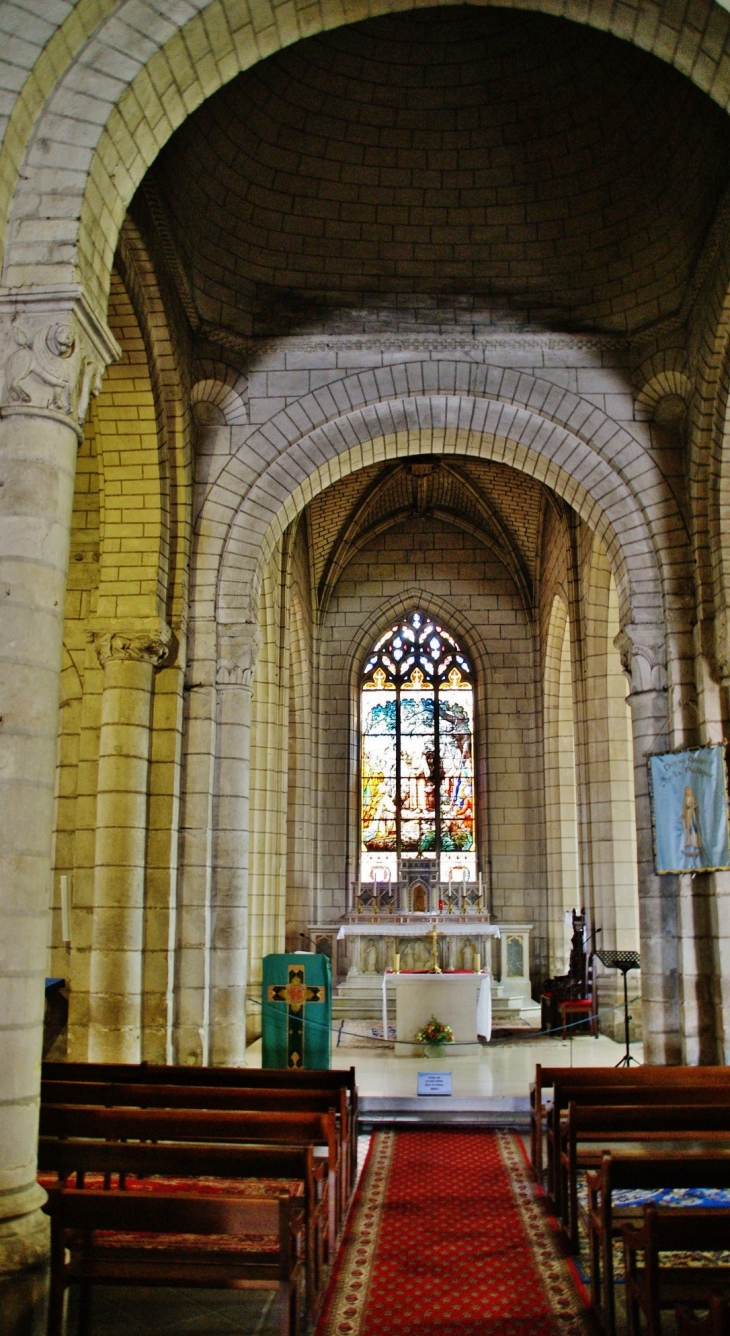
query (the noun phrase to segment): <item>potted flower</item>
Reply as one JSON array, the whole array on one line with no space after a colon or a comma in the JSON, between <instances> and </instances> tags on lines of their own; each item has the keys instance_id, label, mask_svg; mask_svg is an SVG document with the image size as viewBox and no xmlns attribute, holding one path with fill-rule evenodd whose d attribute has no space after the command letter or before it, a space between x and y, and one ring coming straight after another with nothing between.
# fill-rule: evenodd
<instances>
[{"instance_id":1,"label":"potted flower","mask_svg":"<svg viewBox=\"0 0 730 1336\"><path fill-rule=\"evenodd\" d=\"M424 1055L428 1058L440 1058L446 1045L453 1042L454 1037L451 1027L441 1022L433 1016L421 1029L416 1032L415 1041L423 1045L424 1049Z\"/></svg>"}]
</instances>

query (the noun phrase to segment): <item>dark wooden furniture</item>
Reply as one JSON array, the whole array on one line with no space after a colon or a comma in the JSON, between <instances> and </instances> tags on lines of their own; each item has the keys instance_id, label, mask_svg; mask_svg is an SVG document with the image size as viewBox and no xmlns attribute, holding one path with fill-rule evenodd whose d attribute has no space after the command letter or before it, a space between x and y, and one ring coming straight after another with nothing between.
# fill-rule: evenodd
<instances>
[{"instance_id":1,"label":"dark wooden furniture","mask_svg":"<svg viewBox=\"0 0 730 1336\"><path fill-rule=\"evenodd\" d=\"M350 1189L354 1191L357 1175L358 1096L355 1068L323 1070L270 1069L229 1067L205 1067L174 1065L65 1062L43 1062L42 1080L71 1080L151 1084L157 1082L168 1085L231 1087L246 1089L266 1088L296 1092L304 1090L337 1091L344 1087L347 1092L351 1125L350 1150Z\"/></svg>"},{"instance_id":2,"label":"dark wooden furniture","mask_svg":"<svg viewBox=\"0 0 730 1336\"><path fill-rule=\"evenodd\" d=\"M328 1170L329 1236L334 1241L337 1237L340 1220L338 1205L340 1198L339 1180L343 1167L340 1161L335 1117L333 1113L268 1113L256 1111L189 1110L116 1108L112 1109L74 1105L41 1105L39 1130L41 1136L109 1141L186 1142L292 1146L322 1146L325 1150Z\"/></svg>"},{"instance_id":3,"label":"dark wooden furniture","mask_svg":"<svg viewBox=\"0 0 730 1336\"><path fill-rule=\"evenodd\" d=\"M279 1291L283 1315L282 1332L289 1336L298 1336L302 1265L303 1209L297 1198L255 1199L228 1197L137 1195L124 1191L90 1191L64 1187L52 1191L44 1208L51 1217L51 1275L48 1336L63 1336L64 1290L73 1283L81 1284L79 1336L88 1336L90 1329L90 1297L92 1284L151 1285L220 1288L269 1288ZM193 1246L196 1238L205 1240L205 1246Z\"/></svg>"},{"instance_id":4,"label":"dark wooden furniture","mask_svg":"<svg viewBox=\"0 0 730 1336\"><path fill-rule=\"evenodd\" d=\"M100 1176L104 1190L141 1188L161 1193L186 1189L192 1194L224 1193L237 1180L279 1179L300 1190L304 1208L307 1309L314 1319L322 1293L324 1276L323 1264L329 1250L326 1163L315 1156L312 1146L283 1148L267 1146L248 1147L187 1144L143 1144L64 1139L39 1137L38 1165L40 1183L49 1191L61 1186L98 1187Z\"/></svg>"},{"instance_id":5,"label":"dark wooden furniture","mask_svg":"<svg viewBox=\"0 0 730 1336\"><path fill-rule=\"evenodd\" d=\"M614 1106L590 1107L570 1104L566 1144L561 1156L562 1189L561 1194L563 1225L573 1251L578 1251L578 1172L599 1167L604 1149L621 1151L629 1143L640 1154L642 1147L691 1153L696 1149L704 1152L730 1150L730 1106L694 1105L674 1105L667 1107L644 1105L636 1107Z\"/></svg>"},{"instance_id":6,"label":"dark wooden furniture","mask_svg":"<svg viewBox=\"0 0 730 1336\"><path fill-rule=\"evenodd\" d=\"M590 1251L591 1295L594 1307L601 1316L607 1336L614 1336L616 1329L613 1263L613 1240L619 1233L622 1224L643 1217L644 1207L615 1207L613 1193L620 1190L651 1190L671 1188L705 1188L730 1187L730 1148L724 1152L694 1150L690 1155L680 1152L665 1152L644 1146L636 1153L603 1151L599 1170L587 1173L588 1203L588 1227Z\"/></svg>"},{"instance_id":7,"label":"dark wooden furniture","mask_svg":"<svg viewBox=\"0 0 730 1336\"><path fill-rule=\"evenodd\" d=\"M707 1306L712 1295L730 1296L730 1267L691 1267L676 1263L670 1267L659 1267L659 1252L692 1250L713 1252L730 1248L730 1208L692 1209L647 1207L643 1223L637 1226L623 1225L622 1230L625 1263L627 1316L629 1336L640 1336L642 1314L645 1320L647 1336L661 1336L661 1309L674 1309L679 1305ZM643 1265L639 1265L639 1254L643 1254Z\"/></svg>"}]
</instances>

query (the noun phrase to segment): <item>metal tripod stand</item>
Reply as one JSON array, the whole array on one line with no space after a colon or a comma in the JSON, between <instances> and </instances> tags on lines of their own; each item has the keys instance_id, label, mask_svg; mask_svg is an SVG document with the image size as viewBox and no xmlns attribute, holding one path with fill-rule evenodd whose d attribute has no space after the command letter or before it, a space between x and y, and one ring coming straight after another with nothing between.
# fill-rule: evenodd
<instances>
[{"instance_id":1,"label":"metal tripod stand","mask_svg":"<svg viewBox=\"0 0 730 1336\"><path fill-rule=\"evenodd\" d=\"M632 1062L641 1065L630 1053L630 1043L629 1038L631 1017L629 1011L627 977L629 970L640 968L640 957L638 952L602 950L595 952L598 958L605 967L618 969L623 973L624 1007L625 1052L621 1060L617 1063L617 1067L629 1067Z\"/></svg>"}]
</instances>

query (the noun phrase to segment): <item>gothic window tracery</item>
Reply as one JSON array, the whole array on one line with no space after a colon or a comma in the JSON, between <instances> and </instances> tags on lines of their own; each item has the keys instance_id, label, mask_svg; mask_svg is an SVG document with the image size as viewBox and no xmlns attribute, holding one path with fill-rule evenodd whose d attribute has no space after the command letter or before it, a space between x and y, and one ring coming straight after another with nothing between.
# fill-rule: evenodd
<instances>
[{"instance_id":1,"label":"gothic window tracery","mask_svg":"<svg viewBox=\"0 0 730 1336\"><path fill-rule=\"evenodd\" d=\"M434 861L436 878L446 884L476 881L473 749L474 715L473 673L470 662L452 635L426 612L415 610L393 625L377 640L366 662L361 683L361 883L379 883L383 889L408 877L408 864L420 860Z\"/></svg>"}]
</instances>

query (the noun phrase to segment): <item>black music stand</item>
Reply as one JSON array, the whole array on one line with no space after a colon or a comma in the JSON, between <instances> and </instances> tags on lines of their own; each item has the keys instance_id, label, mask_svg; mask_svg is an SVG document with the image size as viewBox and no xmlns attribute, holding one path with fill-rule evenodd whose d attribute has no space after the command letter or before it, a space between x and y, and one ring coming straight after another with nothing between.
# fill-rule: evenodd
<instances>
[{"instance_id":1,"label":"black music stand","mask_svg":"<svg viewBox=\"0 0 730 1336\"><path fill-rule=\"evenodd\" d=\"M632 1062L641 1065L630 1053L629 1034L630 1020L627 984L627 975L629 971L640 967L640 956L638 952L628 951L601 950L594 953L605 967L619 969L623 975L624 999L624 1018L626 1051L624 1056L615 1066L619 1067L624 1066L629 1067Z\"/></svg>"}]
</instances>

